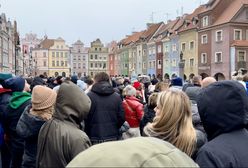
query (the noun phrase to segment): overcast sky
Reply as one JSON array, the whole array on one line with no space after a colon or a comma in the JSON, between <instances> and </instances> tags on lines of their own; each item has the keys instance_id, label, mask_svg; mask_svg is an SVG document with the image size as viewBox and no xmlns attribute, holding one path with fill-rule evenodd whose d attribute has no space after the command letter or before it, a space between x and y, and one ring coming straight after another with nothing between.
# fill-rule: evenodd
<instances>
[{"instance_id":1,"label":"overcast sky","mask_svg":"<svg viewBox=\"0 0 248 168\"><path fill-rule=\"evenodd\" d=\"M6 14L7 20L8 18L12 21L16 19L21 37L30 32L37 34L39 38L43 37L46 32L49 38L56 38L61 37L66 40L66 44L70 45L79 39L87 46L96 38L100 38L102 42L106 43L115 40L119 41L120 40L133 31L140 31L146 29L146 22L156 22L165 21L168 19L174 19L183 12L184 13L190 13L199 5L207 2L209 0L0 0L1 7L0 10Z\"/></svg>"}]
</instances>

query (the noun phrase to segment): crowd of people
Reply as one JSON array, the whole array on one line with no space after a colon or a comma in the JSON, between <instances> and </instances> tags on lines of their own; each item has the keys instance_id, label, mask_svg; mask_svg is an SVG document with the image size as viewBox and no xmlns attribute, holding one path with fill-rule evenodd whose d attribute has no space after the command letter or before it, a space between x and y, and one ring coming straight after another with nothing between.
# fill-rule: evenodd
<instances>
[{"instance_id":1,"label":"crowd of people","mask_svg":"<svg viewBox=\"0 0 248 168\"><path fill-rule=\"evenodd\" d=\"M106 72L99 72L93 78L89 76L79 77L75 75L66 78L61 76L48 78L42 75L32 78L26 78L6 73L0 73L0 167L86 167L110 166L133 167L248 167L248 160L244 158L248 155L248 73L238 77L233 80L216 81L214 77L207 77L195 76L187 82L183 81L181 77L174 76L170 79L157 79L154 75L151 79L147 77L138 77L134 80L127 77L120 76L110 77Z\"/></svg>"}]
</instances>

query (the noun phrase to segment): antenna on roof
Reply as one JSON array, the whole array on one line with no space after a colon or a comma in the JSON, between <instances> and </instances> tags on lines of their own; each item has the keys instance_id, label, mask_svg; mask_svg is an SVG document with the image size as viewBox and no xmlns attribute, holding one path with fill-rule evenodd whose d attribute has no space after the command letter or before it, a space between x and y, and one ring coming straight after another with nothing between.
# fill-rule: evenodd
<instances>
[{"instance_id":1,"label":"antenna on roof","mask_svg":"<svg viewBox=\"0 0 248 168\"><path fill-rule=\"evenodd\" d=\"M181 6L181 16L183 16L183 10L184 10L183 6Z\"/></svg>"},{"instance_id":2,"label":"antenna on roof","mask_svg":"<svg viewBox=\"0 0 248 168\"><path fill-rule=\"evenodd\" d=\"M166 23L168 23L170 13L169 15L169 13L165 13L166 17Z\"/></svg>"},{"instance_id":3,"label":"antenna on roof","mask_svg":"<svg viewBox=\"0 0 248 168\"><path fill-rule=\"evenodd\" d=\"M154 23L154 13L156 12L152 12L150 16L151 22L152 23Z\"/></svg>"}]
</instances>

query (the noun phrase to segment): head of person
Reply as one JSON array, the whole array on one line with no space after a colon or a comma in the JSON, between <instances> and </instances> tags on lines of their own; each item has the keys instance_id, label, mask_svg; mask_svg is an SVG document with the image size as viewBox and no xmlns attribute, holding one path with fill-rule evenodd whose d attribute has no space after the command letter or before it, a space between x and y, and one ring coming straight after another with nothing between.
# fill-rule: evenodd
<instances>
[{"instance_id":1,"label":"head of person","mask_svg":"<svg viewBox=\"0 0 248 168\"><path fill-rule=\"evenodd\" d=\"M164 82L158 82L155 86L155 91L158 92L164 91L168 89L169 88L169 84Z\"/></svg>"},{"instance_id":2,"label":"head of person","mask_svg":"<svg viewBox=\"0 0 248 168\"><path fill-rule=\"evenodd\" d=\"M194 76L192 80L192 81L194 85L198 85L201 86L202 78L200 75L196 75L198 76Z\"/></svg>"},{"instance_id":3,"label":"head of person","mask_svg":"<svg viewBox=\"0 0 248 168\"><path fill-rule=\"evenodd\" d=\"M208 140L211 140L223 133L226 133L247 127L248 121L248 97L244 87L237 81L222 81L216 82L203 89L198 96L197 105L198 105L198 109L203 125L208 137Z\"/></svg>"},{"instance_id":4,"label":"head of person","mask_svg":"<svg viewBox=\"0 0 248 168\"><path fill-rule=\"evenodd\" d=\"M20 77L12 77L14 78L10 78L4 81L3 86L3 87L7 89L11 89L13 93L14 92L30 92L30 86L24 78Z\"/></svg>"},{"instance_id":5,"label":"head of person","mask_svg":"<svg viewBox=\"0 0 248 168\"><path fill-rule=\"evenodd\" d=\"M150 137L138 137L134 138L131 138L124 141L115 141L98 144L93 146L87 150L77 155L66 167L198 167L196 163L188 156L184 153L179 150L169 143L159 139ZM98 155L103 151L104 151L104 155ZM122 154L116 154L120 152Z\"/></svg>"},{"instance_id":6,"label":"head of person","mask_svg":"<svg viewBox=\"0 0 248 168\"><path fill-rule=\"evenodd\" d=\"M94 77L94 83L107 82L111 83L110 82L110 78L109 75L105 72L101 72L97 73Z\"/></svg>"},{"instance_id":7,"label":"head of person","mask_svg":"<svg viewBox=\"0 0 248 168\"><path fill-rule=\"evenodd\" d=\"M35 86L38 85L43 85L41 86L46 85L46 83L42 78L38 76L39 77L35 77L32 82L30 86L31 92Z\"/></svg>"},{"instance_id":8,"label":"head of person","mask_svg":"<svg viewBox=\"0 0 248 168\"><path fill-rule=\"evenodd\" d=\"M196 141L196 134L192 122L191 106L190 101L186 94L180 90L175 88L171 88L166 91L159 93L158 99L157 101L157 105L155 109L156 115L153 121L153 123L149 124L145 127L144 132L150 136L157 137L165 140L171 143L184 152L191 156L194 150L195 145Z\"/></svg>"},{"instance_id":9,"label":"head of person","mask_svg":"<svg viewBox=\"0 0 248 168\"><path fill-rule=\"evenodd\" d=\"M174 78L172 78L171 83L172 86L183 86L183 83L182 78L178 77Z\"/></svg>"},{"instance_id":10,"label":"head of person","mask_svg":"<svg viewBox=\"0 0 248 168\"><path fill-rule=\"evenodd\" d=\"M207 77L202 80L202 84L201 87L204 88L213 83L216 82L216 79L212 77Z\"/></svg>"},{"instance_id":11,"label":"head of person","mask_svg":"<svg viewBox=\"0 0 248 168\"><path fill-rule=\"evenodd\" d=\"M45 86L38 85L33 88L33 89L31 101L32 103L32 107L31 112L32 114L40 117L45 120L47 120L51 119L53 112L54 106L56 99L57 94L56 93L55 91Z\"/></svg>"},{"instance_id":12,"label":"head of person","mask_svg":"<svg viewBox=\"0 0 248 168\"><path fill-rule=\"evenodd\" d=\"M86 76L84 79L84 82L89 86L93 84L94 82L92 78L90 76Z\"/></svg>"},{"instance_id":13,"label":"head of person","mask_svg":"<svg viewBox=\"0 0 248 168\"><path fill-rule=\"evenodd\" d=\"M151 94L148 99L148 106L151 108L155 108L157 106L157 102L158 94L159 93L155 92Z\"/></svg>"},{"instance_id":14,"label":"head of person","mask_svg":"<svg viewBox=\"0 0 248 168\"><path fill-rule=\"evenodd\" d=\"M13 77L14 76L10 73L0 73L0 84L1 86L4 82L6 80Z\"/></svg>"},{"instance_id":15,"label":"head of person","mask_svg":"<svg viewBox=\"0 0 248 168\"><path fill-rule=\"evenodd\" d=\"M61 76L57 76L54 82L56 84L61 85L63 81L63 77Z\"/></svg>"},{"instance_id":16,"label":"head of person","mask_svg":"<svg viewBox=\"0 0 248 168\"><path fill-rule=\"evenodd\" d=\"M133 87L137 90L141 90L142 88L142 86L140 82L137 81L133 83Z\"/></svg>"},{"instance_id":17,"label":"head of person","mask_svg":"<svg viewBox=\"0 0 248 168\"><path fill-rule=\"evenodd\" d=\"M76 76L78 75L74 75L71 77L71 81L75 84L77 84L78 77Z\"/></svg>"},{"instance_id":18,"label":"head of person","mask_svg":"<svg viewBox=\"0 0 248 168\"><path fill-rule=\"evenodd\" d=\"M123 92L125 96L136 96L136 90L133 86L129 85L128 85L124 88Z\"/></svg>"}]
</instances>

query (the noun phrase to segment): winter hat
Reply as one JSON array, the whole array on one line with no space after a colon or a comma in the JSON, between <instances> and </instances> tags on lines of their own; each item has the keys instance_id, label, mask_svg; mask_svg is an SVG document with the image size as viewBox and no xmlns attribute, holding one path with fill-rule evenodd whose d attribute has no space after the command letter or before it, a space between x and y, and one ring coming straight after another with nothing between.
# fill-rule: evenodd
<instances>
[{"instance_id":1,"label":"winter hat","mask_svg":"<svg viewBox=\"0 0 248 168\"><path fill-rule=\"evenodd\" d=\"M178 77L174 78L171 80L171 85L174 86L183 86L182 78Z\"/></svg>"},{"instance_id":2,"label":"winter hat","mask_svg":"<svg viewBox=\"0 0 248 168\"><path fill-rule=\"evenodd\" d=\"M56 92L49 88L44 86L38 85L33 88L31 103L32 101L32 106L33 110L41 110L46 109L54 105L56 100L56 96L57 96Z\"/></svg>"},{"instance_id":3,"label":"winter hat","mask_svg":"<svg viewBox=\"0 0 248 168\"><path fill-rule=\"evenodd\" d=\"M77 84L78 77L75 75L74 74L71 78L71 81L75 84Z\"/></svg>"},{"instance_id":4,"label":"winter hat","mask_svg":"<svg viewBox=\"0 0 248 168\"><path fill-rule=\"evenodd\" d=\"M133 86L136 90L140 88L141 86L140 82L135 82L134 81Z\"/></svg>"},{"instance_id":5,"label":"winter hat","mask_svg":"<svg viewBox=\"0 0 248 168\"><path fill-rule=\"evenodd\" d=\"M8 73L0 73L0 84L2 84L5 80L13 77L12 74Z\"/></svg>"},{"instance_id":6,"label":"winter hat","mask_svg":"<svg viewBox=\"0 0 248 168\"><path fill-rule=\"evenodd\" d=\"M33 88L37 85L45 85L46 84L44 80L40 77L35 77L32 82L30 86L30 89L33 90Z\"/></svg>"},{"instance_id":7,"label":"winter hat","mask_svg":"<svg viewBox=\"0 0 248 168\"><path fill-rule=\"evenodd\" d=\"M24 90L25 84L25 79L21 77L15 77L13 78L12 78L5 80L3 84L2 84L4 88L9 89L11 89L13 93L14 92L22 92Z\"/></svg>"}]
</instances>

